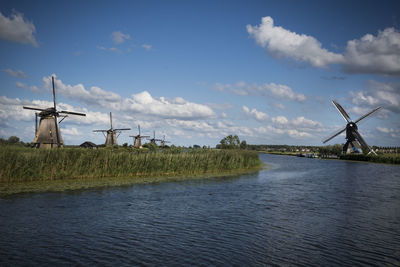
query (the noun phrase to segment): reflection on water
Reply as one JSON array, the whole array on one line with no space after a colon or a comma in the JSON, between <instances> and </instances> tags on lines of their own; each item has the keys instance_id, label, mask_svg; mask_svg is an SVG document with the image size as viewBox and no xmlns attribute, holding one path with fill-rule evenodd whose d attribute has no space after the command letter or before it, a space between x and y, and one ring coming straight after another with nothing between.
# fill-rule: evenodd
<instances>
[{"instance_id":1,"label":"reflection on water","mask_svg":"<svg viewBox=\"0 0 400 267\"><path fill-rule=\"evenodd\" d=\"M236 177L99 189L61 193L28 194L0 199L0 265L126 265L263 265L267 264L315 266L338 265L400 265L400 167L396 166L269 155L260 155L263 161L270 164L271 168L257 173Z\"/></svg>"}]
</instances>

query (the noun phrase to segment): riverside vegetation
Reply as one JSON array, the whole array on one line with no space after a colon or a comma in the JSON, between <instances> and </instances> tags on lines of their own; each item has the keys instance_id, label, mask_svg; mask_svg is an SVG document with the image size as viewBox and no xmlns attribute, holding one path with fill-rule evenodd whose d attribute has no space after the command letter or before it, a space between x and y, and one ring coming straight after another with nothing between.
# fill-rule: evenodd
<instances>
[{"instance_id":1,"label":"riverside vegetation","mask_svg":"<svg viewBox=\"0 0 400 267\"><path fill-rule=\"evenodd\" d=\"M145 151L129 148L116 147L112 148L101 148L97 150L78 148L67 148L46 150L6 145L8 146L0 146L0 194L8 194L20 192L74 189L79 188L152 182L187 179L187 177L225 175L248 172L250 170L256 170L261 167L261 163L256 152L241 150L189 149L185 150L181 148L152 151Z\"/></svg>"}]
</instances>

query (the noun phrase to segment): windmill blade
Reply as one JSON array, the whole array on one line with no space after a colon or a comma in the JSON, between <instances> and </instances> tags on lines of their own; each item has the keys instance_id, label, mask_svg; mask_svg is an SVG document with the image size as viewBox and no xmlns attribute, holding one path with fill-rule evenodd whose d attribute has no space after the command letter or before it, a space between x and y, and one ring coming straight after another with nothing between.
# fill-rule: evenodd
<instances>
[{"instance_id":1,"label":"windmill blade","mask_svg":"<svg viewBox=\"0 0 400 267\"><path fill-rule=\"evenodd\" d=\"M345 131L346 129L346 125L345 127L339 130L329 137L322 140L324 141L321 142L325 143L329 141L335 137L339 135Z\"/></svg>"},{"instance_id":2,"label":"windmill blade","mask_svg":"<svg viewBox=\"0 0 400 267\"><path fill-rule=\"evenodd\" d=\"M380 109L382 108L380 107L378 107L376 108L362 116L354 122L356 123L360 122L360 121L374 113Z\"/></svg>"},{"instance_id":3,"label":"windmill blade","mask_svg":"<svg viewBox=\"0 0 400 267\"><path fill-rule=\"evenodd\" d=\"M121 128L117 129L113 129L116 131L130 130L132 129L130 128Z\"/></svg>"},{"instance_id":4,"label":"windmill blade","mask_svg":"<svg viewBox=\"0 0 400 267\"><path fill-rule=\"evenodd\" d=\"M109 130L93 130L93 132L107 132Z\"/></svg>"},{"instance_id":5,"label":"windmill blade","mask_svg":"<svg viewBox=\"0 0 400 267\"><path fill-rule=\"evenodd\" d=\"M52 76L52 80L53 92L53 98L54 106L54 110L56 110L56 102L55 87L54 80L54 76Z\"/></svg>"},{"instance_id":6,"label":"windmill blade","mask_svg":"<svg viewBox=\"0 0 400 267\"><path fill-rule=\"evenodd\" d=\"M373 151L372 149L366 142L362 137L360 133L356 130L353 131L355 132L353 132L355 136L363 148L364 147L365 147L369 149L369 151Z\"/></svg>"},{"instance_id":7,"label":"windmill blade","mask_svg":"<svg viewBox=\"0 0 400 267\"><path fill-rule=\"evenodd\" d=\"M40 111L45 111L46 109L37 108L31 107L23 106L23 109L35 110Z\"/></svg>"},{"instance_id":8,"label":"windmill blade","mask_svg":"<svg viewBox=\"0 0 400 267\"><path fill-rule=\"evenodd\" d=\"M55 124L56 135L57 147L60 148L60 144L59 129L57 120L57 116L54 116L54 120Z\"/></svg>"},{"instance_id":9,"label":"windmill blade","mask_svg":"<svg viewBox=\"0 0 400 267\"><path fill-rule=\"evenodd\" d=\"M69 114L74 115L82 116L86 116L86 114L82 113L75 112L65 111L60 111L59 113Z\"/></svg>"},{"instance_id":10,"label":"windmill blade","mask_svg":"<svg viewBox=\"0 0 400 267\"><path fill-rule=\"evenodd\" d=\"M333 100L332 101L333 104L345 120L348 124L351 120L351 118L349 116L340 104Z\"/></svg>"},{"instance_id":11,"label":"windmill blade","mask_svg":"<svg viewBox=\"0 0 400 267\"><path fill-rule=\"evenodd\" d=\"M110 112L110 120L111 130L113 128L112 125L112 112Z\"/></svg>"}]
</instances>

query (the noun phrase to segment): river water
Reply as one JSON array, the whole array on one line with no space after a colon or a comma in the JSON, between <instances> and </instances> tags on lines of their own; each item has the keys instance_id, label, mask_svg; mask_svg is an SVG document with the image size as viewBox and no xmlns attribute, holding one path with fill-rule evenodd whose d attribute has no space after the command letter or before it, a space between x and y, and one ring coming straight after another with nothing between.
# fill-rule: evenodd
<instances>
[{"instance_id":1,"label":"river water","mask_svg":"<svg viewBox=\"0 0 400 267\"><path fill-rule=\"evenodd\" d=\"M75 265L127 266L138 265L163 266L181 265L222 266L230 265L243 266L278 265L288 266L356 266L379 265L400 266L400 166L270 155L259 155L270 168L253 174L223 178L73 191L60 193L24 194L0 199L0 266L31 265L46 266Z\"/></svg>"}]
</instances>

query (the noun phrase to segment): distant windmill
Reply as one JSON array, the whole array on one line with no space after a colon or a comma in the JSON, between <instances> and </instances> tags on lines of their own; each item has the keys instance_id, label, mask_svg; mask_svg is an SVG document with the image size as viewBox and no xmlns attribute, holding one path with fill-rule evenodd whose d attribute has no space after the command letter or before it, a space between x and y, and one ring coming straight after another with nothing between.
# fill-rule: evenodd
<instances>
[{"instance_id":1,"label":"distant windmill","mask_svg":"<svg viewBox=\"0 0 400 267\"><path fill-rule=\"evenodd\" d=\"M166 142L167 143L170 143L170 141L166 141L165 139L165 135L164 135L162 140L161 141L161 146L164 147L165 147Z\"/></svg>"},{"instance_id":2,"label":"distant windmill","mask_svg":"<svg viewBox=\"0 0 400 267\"><path fill-rule=\"evenodd\" d=\"M150 143L155 144L156 144L156 141L163 141L160 139L156 139L155 136L155 131L153 131L153 138L148 138L146 139L150 140Z\"/></svg>"},{"instance_id":3,"label":"distant windmill","mask_svg":"<svg viewBox=\"0 0 400 267\"><path fill-rule=\"evenodd\" d=\"M110 112L110 129L106 130L93 130L93 132L102 132L106 139L105 144L106 146L113 145L118 145L117 138L123 130L131 130L131 128L125 128L115 129L113 128L112 119L112 112ZM104 133L107 133L107 136L104 135ZM118 132L118 136L116 135Z\"/></svg>"},{"instance_id":4,"label":"distant windmill","mask_svg":"<svg viewBox=\"0 0 400 267\"><path fill-rule=\"evenodd\" d=\"M332 101L333 104L342 116L347 123L347 125L328 138L324 139L323 144L329 141L335 137L346 131L346 137L347 141L343 148L343 153L347 154L354 153L362 153L362 149L369 150L368 154L372 153L376 154L366 142L358 131L357 123L358 123L362 120L380 109L382 107L378 107L374 109L362 116L360 118L353 122L349 116L340 104L334 101Z\"/></svg>"},{"instance_id":5,"label":"distant windmill","mask_svg":"<svg viewBox=\"0 0 400 267\"><path fill-rule=\"evenodd\" d=\"M134 138L134 147L136 148L140 148L142 147L141 143L141 139L144 138L148 138L151 136L142 136L141 133L140 129L140 125L138 125L138 135L131 135L129 136Z\"/></svg>"},{"instance_id":6,"label":"distant windmill","mask_svg":"<svg viewBox=\"0 0 400 267\"><path fill-rule=\"evenodd\" d=\"M56 98L54 80L54 76L52 76L53 96L53 107L42 109L33 107L29 107L23 106L24 109L28 109L32 110L41 111L40 113L35 112L35 137L33 142L36 148L45 148L62 147L64 143L60 132L59 125L68 115L59 115L62 114L66 114L82 116L86 116L86 114L74 112L66 111L57 111L56 106ZM39 127L37 125L37 118L40 117ZM57 117L63 117L59 123Z\"/></svg>"}]
</instances>

